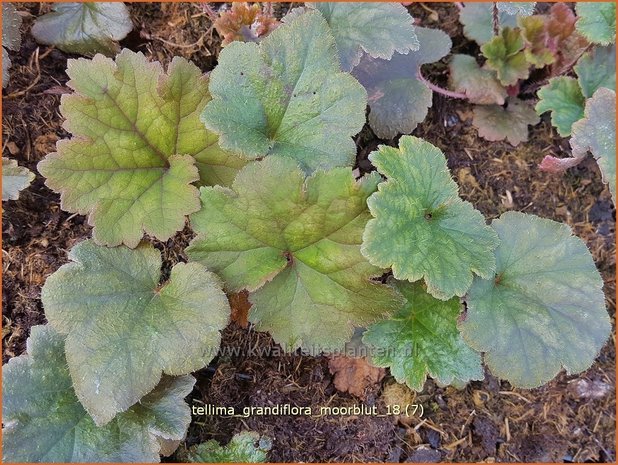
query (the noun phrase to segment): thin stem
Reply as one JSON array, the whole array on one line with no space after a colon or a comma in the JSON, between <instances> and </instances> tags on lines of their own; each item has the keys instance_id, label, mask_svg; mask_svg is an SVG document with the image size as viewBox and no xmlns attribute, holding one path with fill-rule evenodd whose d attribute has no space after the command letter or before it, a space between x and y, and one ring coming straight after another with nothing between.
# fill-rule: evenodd
<instances>
[{"instance_id":1,"label":"thin stem","mask_svg":"<svg viewBox=\"0 0 618 465\"><path fill-rule=\"evenodd\" d=\"M448 97L462 99L467 100L467 96L463 93L460 93L444 89L432 83L425 78L422 74L420 68L417 73L417 77L419 81L420 81L430 89L435 92L439 94L444 95Z\"/></svg>"},{"instance_id":2,"label":"thin stem","mask_svg":"<svg viewBox=\"0 0 618 465\"><path fill-rule=\"evenodd\" d=\"M498 36L499 32L500 25L499 18L499 12L496 1L493 4L493 27L494 35Z\"/></svg>"}]
</instances>

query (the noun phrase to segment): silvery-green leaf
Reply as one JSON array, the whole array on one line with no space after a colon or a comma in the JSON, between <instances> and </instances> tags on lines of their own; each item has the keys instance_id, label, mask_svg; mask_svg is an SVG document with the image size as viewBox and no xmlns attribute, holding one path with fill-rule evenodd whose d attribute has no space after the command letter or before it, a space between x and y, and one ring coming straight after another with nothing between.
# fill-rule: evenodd
<instances>
[{"instance_id":1,"label":"silvery-green leaf","mask_svg":"<svg viewBox=\"0 0 618 465\"><path fill-rule=\"evenodd\" d=\"M454 54L449 64L449 78L451 87L458 92L463 92L471 103L482 104L496 104L500 105L504 104L507 94L506 90L497 79L495 72L480 67L473 56L461 54Z\"/></svg>"},{"instance_id":2,"label":"silvery-green leaf","mask_svg":"<svg viewBox=\"0 0 618 465\"><path fill-rule=\"evenodd\" d=\"M261 463L266 462L268 452L272 447L272 442L269 438L261 437L259 433L251 431L244 431L233 436L229 443L224 446L220 445L216 440L210 440L192 447L188 453L188 462L201 463Z\"/></svg>"},{"instance_id":3,"label":"silvery-green leaf","mask_svg":"<svg viewBox=\"0 0 618 465\"><path fill-rule=\"evenodd\" d=\"M22 20L15 7L12 3L2 2L2 47L15 51L19 50L21 43L21 35L20 31Z\"/></svg>"},{"instance_id":4,"label":"silvery-green leaf","mask_svg":"<svg viewBox=\"0 0 618 465\"><path fill-rule=\"evenodd\" d=\"M590 98L596 90L602 87L615 90L616 84L616 52L615 45L604 47L600 46L594 47L592 51L585 53L578 61L574 68L578 78L578 82L585 98Z\"/></svg>"},{"instance_id":5,"label":"silvery-green leaf","mask_svg":"<svg viewBox=\"0 0 618 465\"><path fill-rule=\"evenodd\" d=\"M66 337L66 358L77 396L98 425L107 424L117 413L125 411L156 386L163 374L174 375L188 374L206 366L218 352L221 331L228 323L230 312L229 305L218 278L198 263L179 263L172 268L169 280L161 285L161 254L152 246L145 243L135 249L123 247L110 248L99 246L88 240L75 245L69 256L71 262L63 266L48 278L43 288L41 297L49 324Z\"/></svg>"},{"instance_id":6,"label":"silvery-green leaf","mask_svg":"<svg viewBox=\"0 0 618 465\"><path fill-rule=\"evenodd\" d=\"M388 367L394 378L401 383L406 383L412 390L421 391L428 374L442 385L457 384L471 380L482 380L484 376L480 354L471 349L462 339L456 324L461 311L460 299L455 297L447 301L439 300L427 293L420 282L410 283L390 279L389 284L394 286L406 298L406 305L392 317L378 322L368 328L363 337L363 342L368 345L372 364L381 367Z\"/></svg>"},{"instance_id":7,"label":"silvery-green leaf","mask_svg":"<svg viewBox=\"0 0 618 465\"><path fill-rule=\"evenodd\" d=\"M493 19L493 2L477 2L475 3L464 3L464 8L460 11L459 20L463 26L463 30L464 34L468 39L476 41L479 45L483 45L494 37ZM516 16L508 14L504 11L499 11L499 23L501 27L512 27L516 26Z\"/></svg>"},{"instance_id":8,"label":"silvery-green leaf","mask_svg":"<svg viewBox=\"0 0 618 465\"><path fill-rule=\"evenodd\" d=\"M35 177L34 173L24 167L18 165L17 161L3 157L2 160L2 200L18 200L20 191L21 191L28 187Z\"/></svg>"},{"instance_id":9,"label":"silvery-green leaf","mask_svg":"<svg viewBox=\"0 0 618 465\"><path fill-rule=\"evenodd\" d=\"M449 36L440 30L418 27L416 31L420 44L419 50L401 54L396 53L389 61L364 55L359 65L353 69L353 74L367 90L370 110L368 121L373 131L380 138L392 138L399 134L409 134L423 121L432 103L432 92L418 77L421 65L438 61L450 52L451 42Z\"/></svg>"},{"instance_id":10,"label":"silvery-green leaf","mask_svg":"<svg viewBox=\"0 0 618 465\"><path fill-rule=\"evenodd\" d=\"M496 252L496 274L489 279L476 278L467 296L467 315L460 328L465 339L476 350L485 352L485 361L494 375L509 381L515 386L528 388L537 387L549 381L564 367L568 373L579 373L591 365L610 334L611 324L605 306L602 279L584 242L573 234L567 225L519 212L507 212L491 224L502 241Z\"/></svg>"},{"instance_id":11,"label":"silvery-green leaf","mask_svg":"<svg viewBox=\"0 0 618 465\"><path fill-rule=\"evenodd\" d=\"M98 427L80 403L74 392L65 357L63 338L49 326L33 326L27 344L27 354L11 359L3 368L2 381L3 403L3 462L159 462L160 440L182 440L191 419L190 410L183 398L191 392L195 380L191 375L176 378L164 377L154 390L125 412L120 414L106 426ZM117 376L114 372L108 376Z\"/></svg>"},{"instance_id":12,"label":"silvery-green leaf","mask_svg":"<svg viewBox=\"0 0 618 465\"><path fill-rule=\"evenodd\" d=\"M97 53L112 55L117 52L119 48L117 42L126 37L133 27L128 11L123 2L81 2L71 3L55 3L52 12L37 18L32 28L32 34L38 42L49 45L53 45L66 52L87 55L93 55Z\"/></svg>"},{"instance_id":13,"label":"silvery-green leaf","mask_svg":"<svg viewBox=\"0 0 618 465\"><path fill-rule=\"evenodd\" d=\"M444 154L436 147L421 139L404 135L399 141L399 149L382 145L368 157L379 172L387 178L367 201L373 218L367 224L363 237L362 253L373 265L381 267L392 267L394 278L413 282L424 278L429 293L438 299L447 300L456 295L463 296L471 285L474 274L486 277L492 275L495 269L495 260L493 252L498 243L497 236L485 222L482 214L458 196L458 187L451 177Z\"/></svg>"},{"instance_id":14,"label":"silvery-green leaf","mask_svg":"<svg viewBox=\"0 0 618 465\"><path fill-rule=\"evenodd\" d=\"M589 41L596 44L605 45L609 45L615 43L616 33L616 6L615 2L577 2L575 7L577 15L576 29Z\"/></svg>"},{"instance_id":15,"label":"silvery-green leaf","mask_svg":"<svg viewBox=\"0 0 618 465\"><path fill-rule=\"evenodd\" d=\"M207 104L202 114L202 120L209 129L219 134L221 147L240 153L250 160L274 155L295 159L307 173L322 168L351 165L356 155L356 147L352 137L361 130L365 120L366 94L361 85L349 74L341 72L334 39L327 22L318 11L308 11L283 24L258 44L234 42L224 48L218 58L218 65L211 74L209 87L213 100Z\"/></svg>"},{"instance_id":16,"label":"silvery-green leaf","mask_svg":"<svg viewBox=\"0 0 618 465\"><path fill-rule=\"evenodd\" d=\"M351 71L360 61L363 51L374 58L390 60L395 52L406 54L410 51L418 50L419 44L413 25L413 19L402 5L398 3L373 3L369 2L343 3L337 3L319 2L306 4L311 8L320 11L327 21L335 38L341 64L342 71Z\"/></svg>"},{"instance_id":17,"label":"silvery-green leaf","mask_svg":"<svg viewBox=\"0 0 618 465\"><path fill-rule=\"evenodd\" d=\"M497 2L497 7L500 12L504 12L510 15L529 16L533 14L537 2Z\"/></svg>"}]
</instances>

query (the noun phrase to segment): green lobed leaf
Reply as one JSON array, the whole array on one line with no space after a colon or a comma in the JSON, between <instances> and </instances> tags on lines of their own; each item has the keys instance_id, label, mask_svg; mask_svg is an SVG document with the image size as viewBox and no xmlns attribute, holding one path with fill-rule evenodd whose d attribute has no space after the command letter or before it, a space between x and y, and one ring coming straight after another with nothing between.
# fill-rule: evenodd
<instances>
[{"instance_id":1,"label":"green lobed leaf","mask_svg":"<svg viewBox=\"0 0 618 465\"><path fill-rule=\"evenodd\" d=\"M69 2L54 4L52 12L37 18L32 28L32 34L39 43L53 45L66 52L87 55L93 55L97 53L112 55L118 52L119 48L117 41L124 39L133 28L133 25L126 6L121 2Z\"/></svg>"},{"instance_id":2,"label":"green lobed leaf","mask_svg":"<svg viewBox=\"0 0 618 465\"><path fill-rule=\"evenodd\" d=\"M471 103L482 104L496 104L503 105L507 96L507 91L496 78L495 72L480 67L473 56L458 54L454 54L449 64L449 75L450 85L455 91L464 93Z\"/></svg>"},{"instance_id":3,"label":"green lobed leaf","mask_svg":"<svg viewBox=\"0 0 618 465\"><path fill-rule=\"evenodd\" d=\"M596 90L602 87L615 90L616 84L616 54L615 45L606 47L596 46L593 50L584 54L578 61L574 68L577 75L579 84L584 97L589 98L593 95Z\"/></svg>"},{"instance_id":4,"label":"green lobed leaf","mask_svg":"<svg viewBox=\"0 0 618 465\"><path fill-rule=\"evenodd\" d=\"M204 368L217 354L220 342L220 331L228 324L230 309L219 279L198 263L174 265L168 282L160 284L161 262L160 252L146 242L136 249L101 247L88 240L78 244L71 250L69 258L72 262L64 265L47 279L41 294L46 316L51 326L66 337L66 353L68 365L77 396L98 425L107 424L117 413L125 411L157 385L163 373L171 375L182 375Z\"/></svg>"},{"instance_id":5,"label":"green lobed leaf","mask_svg":"<svg viewBox=\"0 0 618 465\"><path fill-rule=\"evenodd\" d=\"M419 51L412 51L407 54L394 54L391 60L385 60L364 55L359 65L353 70L353 74L368 92L370 113L368 119L371 128L378 137L385 139L392 138L400 133L407 134L412 132L420 122L424 120L432 103L432 91L417 77L422 65L440 60L450 52L451 41L448 35L439 30L418 27L416 31L420 44Z\"/></svg>"},{"instance_id":6,"label":"green lobed leaf","mask_svg":"<svg viewBox=\"0 0 618 465\"><path fill-rule=\"evenodd\" d=\"M379 190L368 199L368 206L374 218L369 221L365 229L361 251L372 264L381 267L392 267L394 277L401 280L416 281L424 277L430 295L443 300L464 295L472 283L473 274L487 277L493 274L495 267L493 252L497 245L497 236L485 223L483 216L471 204L460 199L458 195L458 187L451 177L444 154L436 147L421 139L404 135L399 141L399 149L381 145L378 150L370 154L369 158L377 170L388 179L379 185Z\"/></svg>"},{"instance_id":7,"label":"green lobed leaf","mask_svg":"<svg viewBox=\"0 0 618 465\"><path fill-rule=\"evenodd\" d=\"M258 44L234 42L224 48L218 58L218 65L211 74L210 89L213 99L202 112L202 120L208 128L221 136L220 143L223 148L236 151L252 160L272 154L295 159L308 173L319 168L351 165L357 151L352 136L361 130L365 119L366 96L364 89L348 74L340 72L334 38L326 21L318 11L310 11L295 17L275 30Z\"/></svg>"},{"instance_id":8,"label":"green lobed leaf","mask_svg":"<svg viewBox=\"0 0 618 465\"><path fill-rule=\"evenodd\" d=\"M497 2L497 7L500 12L504 12L510 15L527 16L532 15L536 6L536 2Z\"/></svg>"},{"instance_id":9,"label":"green lobed leaf","mask_svg":"<svg viewBox=\"0 0 618 465\"><path fill-rule=\"evenodd\" d=\"M63 338L48 326L33 326L27 344L27 354L9 360L2 370L3 412L3 462L159 462L160 441L183 439L191 419L190 410L183 398L190 393L195 382L193 376L165 377L153 391L126 412L119 415L104 427L97 427L75 396L65 358Z\"/></svg>"},{"instance_id":10,"label":"green lobed leaf","mask_svg":"<svg viewBox=\"0 0 618 465\"><path fill-rule=\"evenodd\" d=\"M503 85L508 86L515 85L519 80L528 78L529 72L529 65L524 52L524 42L521 36L519 29L506 27L502 29L501 34L495 37L481 47L481 52L486 58L485 66L489 69L496 71L499 80Z\"/></svg>"},{"instance_id":11,"label":"green lobed leaf","mask_svg":"<svg viewBox=\"0 0 618 465\"><path fill-rule=\"evenodd\" d=\"M587 102L585 107L584 118L575 123L572 128L572 136L570 142L572 149L572 153L575 158L585 156L589 150L597 161L603 176L603 180L608 183L614 204L616 200L616 95L614 90L599 88Z\"/></svg>"},{"instance_id":12,"label":"green lobed leaf","mask_svg":"<svg viewBox=\"0 0 618 465\"><path fill-rule=\"evenodd\" d=\"M532 106L525 102L516 98L508 98L506 108L499 105L490 105L476 106L473 110L473 126L477 128L479 135L489 141L501 141L506 139L511 145L515 146L522 142L527 141L528 137L528 126L537 124L540 120Z\"/></svg>"},{"instance_id":13,"label":"green lobed leaf","mask_svg":"<svg viewBox=\"0 0 618 465\"><path fill-rule=\"evenodd\" d=\"M264 437L260 437L259 433L251 431L244 431L233 436L230 442L226 445L222 446L215 440L210 440L194 446L189 450L187 462L202 463L266 463L268 451L272 448L272 441L268 438Z\"/></svg>"},{"instance_id":14,"label":"green lobed leaf","mask_svg":"<svg viewBox=\"0 0 618 465\"><path fill-rule=\"evenodd\" d=\"M535 107L536 112L540 115L548 111L551 111L551 117L552 125L556 127L559 134L563 137L570 136L573 123L581 119L584 115L584 110L585 100L577 80L571 77L564 76L560 76L549 80L548 84L540 88L537 94L539 101Z\"/></svg>"},{"instance_id":15,"label":"green lobed leaf","mask_svg":"<svg viewBox=\"0 0 618 465\"><path fill-rule=\"evenodd\" d=\"M350 338L355 326L364 326L397 309L401 302L399 295L391 288L370 279L383 273L382 269L370 265L360 253L362 232L369 217L366 201L380 179L376 172L355 182L351 168L338 168L327 172L321 171L306 179L294 160L281 157L268 157L262 161L247 165L238 175L231 189L216 187L201 188L202 209L191 217L192 227L198 234L186 251L190 259L203 264L221 276L230 291L249 289L252 306L249 317L259 330L269 331L277 342L290 351L299 347L314 352L340 350Z\"/></svg>"},{"instance_id":16,"label":"green lobed leaf","mask_svg":"<svg viewBox=\"0 0 618 465\"><path fill-rule=\"evenodd\" d=\"M609 45L615 43L616 33L616 6L615 2L577 2L575 7L578 18L576 24L577 31L579 32L591 42L596 44L605 45Z\"/></svg>"},{"instance_id":17,"label":"green lobed leaf","mask_svg":"<svg viewBox=\"0 0 618 465\"><path fill-rule=\"evenodd\" d=\"M20 192L29 186L35 177L34 173L24 167L19 166L15 160L2 157L2 200L18 200Z\"/></svg>"},{"instance_id":18,"label":"green lobed leaf","mask_svg":"<svg viewBox=\"0 0 618 465\"><path fill-rule=\"evenodd\" d=\"M557 58L557 52L551 49L552 40L547 31L547 20L546 16L540 15L534 15L532 16L522 17L518 19L518 25L525 43L524 54L528 63L532 64L536 68L542 68L555 62Z\"/></svg>"},{"instance_id":19,"label":"green lobed leaf","mask_svg":"<svg viewBox=\"0 0 618 465\"><path fill-rule=\"evenodd\" d=\"M473 40L480 45L490 41L494 36L493 19L493 2L476 2L474 3L464 3L464 8L460 11L459 20L463 26L463 33L468 39ZM516 16L508 14L506 11L499 11L499 25L502 27L514 27L516 24Z\"/></svg>"},{"instance_id":20,"label":"green lobed leaf","mask_svg":"<svg viewBox=\"0 0 618 465\"><path fill-rule=\"evenodd\" d=\"M246 162L220 149L217 145L217 137L205 129L199 120L199 115L209 99L206 79L195 65L181 58L174 57L165 74L159 62L149 63L143 55L125 49L114 60L98 55L91 60L83 59L69 60L67 73L71 79L68 84L76 93L62 96L60 111L66 119L63 127L75 137L57 142L57 153L49 154L37 167L45 177L47 186L61 194L61 205L64 210L89 215L88 220L94 227L93 236L97 243L112 246L124 244L135 248L145 232L161 240L166 240L185 225L185 216L199 209L199 191L192 183L199 180L201 184L230 183L238 169Z\"/></svg>"},{"instance_id":21,"label":"green lobed leaf","mask_svg":"<svg viewBox=\"0 0 618 465\"><path fill-rule=\"evenodd\" d=\"M471 380L482 380L484 376L480 354L468 347L461 337L456 324L461 311L460 298L453 298L447 301L438 300L426 292L420 282L412 283L390 280L390 284L396 287L406 299L406 304L398 313L389 319L378 322L368 328L363 337L363 342L370 347L371 363L377 366L390 368L391 373L398 382L405 383L413 390L422 391L428 374L442 385L457 384Z\"/></svg>"},{"instance_id":22,"label":"green lobed leaf","mask_svg":"<svg viewBox=\"0 0 618 465\"><path fill-rule=\"evenodd\" d=\"M350 71L359 64L363 51L374 58L390 60L395 52L406 54L419 49L419 44L413 25L413 19L402 4L395 3L336 3L320 2L306 4L311 8L320 11L328 23L334 36L341 64L342 71Z\"/></svg>"},{"instance_id":23,"label":"green lobed leaf","mask_svg":"<svg viewBox=\"0 0 618 465\"><path fill-rule=\"evenodd\" d=\"M486 353L484 359L494 375L508 380L514 386L528 388L537 387L549 381L564 367L568 373L578 373L589 367L610 334L611 324L605 307L602 279L584 242L575 236L567 225L534 216L516 212L507 212L492 223L501 241L496 253L497 265L496 276L489 279L476 278L467 296L467 315L460 327L463 337L475 349Z\"/></svg>"}]
</instances>

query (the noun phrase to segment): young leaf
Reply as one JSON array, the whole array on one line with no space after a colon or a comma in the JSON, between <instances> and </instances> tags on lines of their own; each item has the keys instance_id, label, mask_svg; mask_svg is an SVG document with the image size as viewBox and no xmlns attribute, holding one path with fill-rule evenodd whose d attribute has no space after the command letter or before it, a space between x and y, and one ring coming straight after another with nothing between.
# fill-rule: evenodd
<instances>
[{"instance_id":1,"label":"young leaf","mask_svg":"<svg viewBox=\"0 0 618 465\"><path fill-rule=\"evenodd\" d=\"M524 54L528 63L532 64L536 68L542 68L555 62L556 60L556 55L553 50L549 47L550 43L550 38L547 33L546 26L547 22L545 16L537 15L532 16L522 17L518 19L518 25L521 29L521 34L525 43Z\"/></svg>"},{"instance_id":2,"label":"young leaf","mask_svg":"<svg viewBox=\"0 0 618 465\"><path fill-rule=\"evenodd\" d=\"M365 118L366 96L364 89L350 75L340 72L335 43L327 23L319 12L313 11L299 15L276 30L258 44L234 42L223 49L219 57L219 63L211 75L210 88L213 98L202 113L202 119L206 126L221 136L220 143L223 148L240 152L249 159L278 155L295 159L307 171L351 164L356 154L356 148L352 137L362 128Z\"/></svg>"},{"instance_id":3,"label":"young leaf","mask_svg":"<svg viewBox=\"0 0 618 465\"><path fill-rule=\"evenodd\" d=\"M616 4L613 2L578 2L575 7L578 18L576 25L577 30L592 43L603 45L608 45L615 43L616 33Z\"/></svg>"},{"instance_id":4,"label":"young leaf","mask_svg":"<svg viewBox=\"0 0 618 465\"><path fill-rule=\"evenodd\" d=\"M570 141L573 157L584 157L589 150L596 160L602 172L604 181L608 183L614 204L616 200L616 96L615 91L601 87L586 103L584 118L574 124L572 128L572 136Z\"/></svg>"},{"instance_id":5,"label":"young leaf","mask_svg":"<svg viewBox=\"0 0 618 465\"><path fill-rule=\"evenodd\" d=\"M26 168L18 166L17 161L2 157L2 200L18 200L20 192L29 186L36 176L34 174Z\"/></svg>"},{"instance_id":6,"label":"young leaf","mask_svg":"<svg viewBox=\"0 0 618 465\"><path fill-rule=\"evenodd\" d=\"M536 2L497 2L497 7L499 11L504 12L510 15L527 16L532 15L536 6Z\"/></svg>"},{"instance_id":7,"label":"young leaf","mask_svg":"<svg viewBox=\"0 0 618 465\"><path fill-rule=\"evenodd\" d=\"M611 324L605 307L602 279L584 242L575 236L567 225L519 212L507 212L491 224L502 240L496 252L497 262L496 276L489 279L476 278L467 296L467 315L460 328L465 339L476 350L485 352L485 361L495 376L509 380L514 386L528 388L537 387L551 380L563 365L569 373L578 373L589 367L610 334Z\"/></svg>"},{"instance_id":8,"label":"young leaf","mask_svg":"<svg viewBox=\"0 0 618 465\"><path fill-rule=\"evenodd\" d=\"M500 105L504 104L507 94L506 90L497 79L494 72L480 67L473 56L458 54L454 54L449 65L449 77L451 86L455 91L465 93L471 103L482 104L496 104Z\"/></svg>"},{"instance_id":9,"label":"young leaf","mask_svg":"<svg viewBox=\"0 0 618 465\"><path fill-rule=\"evenodd\" d=\"M373 218L368 223L363 236L362 254L373 264L380 267L392 267L394 277L401 280L416 281L424 277L430 295L445 301L456 295L463 296L472 283L473 273L486 277L492 275L495 269L494 250L497 246L497 238L482 216L471 204L460 199L458 195L458 187L451 177L444 154L436 147L416 137L404 136L399 140L399 149L383 145L368 157L380 173L387 177L387 181L381 184L378 191L367 200Z\"/></svg>"},{"instance_id":10,"label":"young leaf","mask_svg":"<svg viewBox=\"0 0 618 465\"><path fill-rule=\"evenodd\" d=\"M77 93L63 96L60 110L65 119L64 128L73 134L74 138L57 143L57 153L49 154L37 167L46 178L47 186L61 194L62 209L89 215L89 221L94 227L93 236L97 243L113 246L123 243L133 248L139 243L144 231L162 240L168 239L185 225L185 216L199 209L199 192L191 183L200 179L203 184L230 182L244 161L219 149L216 136L205 129L199 120L199 114L209 100L206 80L196 66L181 58L174 58L165 74L159 62L149 63L143 55L125 49L113 60L98 55L91 59L69 60L67 73L71 79L68 84Z\"/></svg>"},{"instance_id":11,"label":"young leaf","mask_svg":"<svg viewBox=\"0 0 618 465\"><path fill-rule=\"evenodd\" d=\"M222 277L229 291L237 291L245 288L251 291L249 298L253 305L248 318L261 330L269 331L278 343L291 351L299 347L314 352L340 350L353 333L354 326L364 326L397 309L401 299L392 288L370 280L384 271L369 264L360 253L361 236L369 215L365 199L374 191L379 179L377 173L355 182L350 168L338 168L327 172L321 171L306 179L294 160L282 157L268 157L264 160L248 165L238 174L231 189L217 187L201 189L203 209L191 217L192 227L199 234L186 251L190 259L204 264Z\"/></svg>"},{"instance_id":12,"label":"young leaf","mask_svg":"<svg viewBox=\"0 0 618 465\"><path fill-rule=\"evenodd\" d=\"M548 111L551 111L551 117L552 125L556 127L559 134L563 137L571 135L571 128L573 124L584 116L584 110L585 100L577 80L571 77L563 76L550 79L548 84L540 88L537 94L539 101L535 107L536 112L540 115Z\"/></svg>"},{"instance_id":13,"label":"young leaf","mask_svg":"<svg viewBox=\"0 0 618 465\"><path fill-rule=\"evenodd\" d=\"M105 425L118 413L126 410L156 386L162 374L177 375L186 374L206 366L216 355L220 341L220 332L228 323L230 311L228 303L218 278L197 263L186 264L180 263L173 267L168 282L160 285L161 253L150 245L143 244L136 249L100 247L89 240L80 243L73 248L69 256L72 263L64 265L46 280L41 297L49 324L66 337L67 361L77 396L98 425Z\"/></svg>"},{"instance_id":14,"label":"young leaf","mask_svg":"<svg viewBox=\"0 0 618 465\"><path fill-rule=\"evenodd\" d=\"M447 301L437 300L425 291L421 283L409 283L390 280L390 284L396 287L406 299L406 304L398 313L389 319L378 322L368 328L363 337L363 341L377 354L370 357L373 364L382 367L389 367L392 375L400 383L406 383L412 390L421 391L428 374L443 385L447 385L456 380L482 380L484 376L480 354L468 347L461 337L456 323L462 307L458 298L453 298Z\"/></svg>"},{"instance_id":15,"label":"young leaf","mask_svg":"<svg viewBox=\"0 0 618 465\"><path fill-rule=\"evenodd\" d=\"M496 105L490 105L476 106L473 111L473 124L478 130L479 135L489 141L500 141L505 139L514 146L527 140L528 136L528 126L537 124L540 119L532 107L527 103L516 98L511 98L507 100L507 107Z\"/></svg>"},{"instance_id":16,"label":"young leaf","mask_svg":"<svg viewBox=\"0 0 618 465\"><path fill-rule=\"evenodd\" d=\"M7 87L9 80L9 75L8 71L11 66L11 61L7 49L16 51L19 50L21 43L21 37L20 28L22 23L22 19L13 5L14 4L2 2L2 77L3 87Z\"/></svg>"},{"instance_id":17,"label":"young leaf","mask_svg":"<svg viewBox=\"0 0 618 465\"><path fill-rule=\"evenodd\" d=\"M413 25L413 19L402 4L395 3L328 3L320 2L306 4L311 8L320 11L328 23L335 38L341 64L342 71L351 71L360 61L363 51L372 57L390 60L395 52L405 54L419 49L419 43Z\"/></svg>"},{"instance_id":18,"label":"young leaf","mask_svg":"<svg viewBox=\"0 0 618 465\"><path fill-rule=\"evenodd\" d=\"M526 59L526 55L523 51L524 43L518 28L502 28L501 34L495 37L481 47L481 51L486 58L485 66L489 69L496 71L499 80L503 85L508 86L515 85L519 80L528 78L529 72L529 65Z\"/></svg>"},{"instance_id":19,"label":"young leaf","mask_svg":"<svg viewBox=\"0 0 618 465\"><path fill-rule=\"evenodd\" d=\"M584 97L589 98L594 94L596 90L602 87L615 90L616 84L616 55L615 45L607 47L596 46L591 52L585 53L579 60L574 69L578 77L578 82Z\"/></svg>"},{"instance_id":20,"label":"young leaf","mask_svg":"<svg viewBox=\"0 0 618 465\"><path fill-rule=\"evenodd\" d=\"M476 41L479 45L483 45L494 37L493 19L493 2L476 2L474 3L464 3L464 8L460 11L459 20L463 26L463 33L468 39ZM516 16L508 14L507 12L499 10L499 25L502 27L514 27L516 24Z\"/></svg>"},{"instance_id":21,"label":"young leaf","mask_svg":"<svg viewBox=\"0 0 618 465\"><path fill-rule=\"evenodd\" d=\"M368 118L370 126L377 136L384 139L392 138L401 133L406 134L411 133L419 123L423 121L432 102L432 92L418 77L421 65L437 61L448 54L452 45L448 35L438 29L416 28L416 33L420 42L420 50L406 54L394 54L391 60L384 60L364 55L359 65L353 70L353 74L368 91L370 112Z\"/></svg>"},{"instance_id":22,"label":"young leaf","mask_svg":"<svg viewBox=\"0 0 618 465\"><path fill-rule=\"evenodd\" d=\"M187 462L202 463L266 463L268 451L272 448L272 441L268 438L264 436L260 437L259 433L251 431L244 431L233 436L230 442L226 445L222 446L215 440L210 440L194 446L189 450Z\"/></svg>"},{"instance_id":23,"label":"young leaf","mask_svg":"<svg viewBox=\"0 0 618 465\"><path fill-rule=\"evenodd\" d=\"M103 427L97 427L75 395L65 358L63 338L48 326L33 326L27 344L27 354L11 359L3 368L2 384L3 398L3 462L159 462L160 440L181 440L184 436L191 419L190 411L183 399L191 392L195 380L191 375L175 378L165 377L154 390L126 412L118 415L112 422Z\"/></svg>"},{"instance_id":24,"label":"young leaf","mask_svg":"<svg viewBox=\"0 0 618 465\"><path fill-rule=\"evenodd\" d=\"M214 26L218 34L223 38L222 45L224 46L234 41L255 41L266 36L279 26L279 21L271 15L262 12L261 4L255 3L250 5L244 2L233 2L230 10L220 11L219 17L214 22Z\"/></svg>"},{"instance_id":25,"label":"young leaf","mask_svg":"<svg viewBox=\"0 0 618 465\"><path fill-rule=\"evenodd\" d=\"M66 52L87 55L92 55L99 53L110 55L117 53L119 48L117 41L124 39L133 27L128 11L124 3L100 2L78 2L76 3L58 3L53 6L53 12L43 15L36 20L32 28L32 34L39 43L53 45Z\"/></svg>"}]
</instances>

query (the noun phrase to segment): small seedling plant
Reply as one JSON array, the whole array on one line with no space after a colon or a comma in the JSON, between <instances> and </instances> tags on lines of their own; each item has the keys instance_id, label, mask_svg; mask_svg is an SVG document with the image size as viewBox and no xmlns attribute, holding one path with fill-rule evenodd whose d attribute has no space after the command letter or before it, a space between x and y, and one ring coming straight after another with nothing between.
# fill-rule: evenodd
<instances>
[{"instance_id":1,"label":"small seedling plant","mask_svg":"<svg viewBox=\"0 0 618 465\"><path fill-rule=\"evenodd\" d=\"M483 363L495 375L518 387L533 388L548 382L562 369L577 374L590 366L609 336L611 327L602 290L603 283L586 245L564 224L513 210L490 222L459 194L442 151L424 139L404 134L397 143L381 145L369 157L375 171L358 177L353 170L356 148L353 138L363 127L368 104L370 125L381 138L412 132L431 106L431 88L419 68L448 54L451 40L441 31L417 27L400 4L313 4L292 10L279 24L244 43L232 32L209 77L186 59L174 58L167 68L125 48L114 56L70 59L67 72L72 93L62 96L60 110L69 134L37 167L48 187L60 194L63 210L88 216L93 238L73 246L68 262L47 279L41 294L48 325L33 327L25 353L3 366L4 461L154 461L184 438L191 413L184 400L196 382L191 373L208 365L216 355L231 311L225 294L247 290L252 306L248 317L258 331L267 331L286 351L338 352L360 327L374 366L388 367L396 380L421 391L428 375L443 384L461 385L484 377ZM235 438L229 450L207 442L191 452L189 459L198 462L241 453L262 462L271 444L252 433ZM179 263L163 278L161 253L143 237L170 240L188 220L196 236L186 250L188 263ZM522 76L496 63L492 80L512 87ZM49 21L64 21L65 7L38 22L40 32ZM456 55L455 60L488 78L488 72ZM511 42L511 29L486 40ZM496 83L494 97L505 97Z\"/></svg>"}]
</instances>

